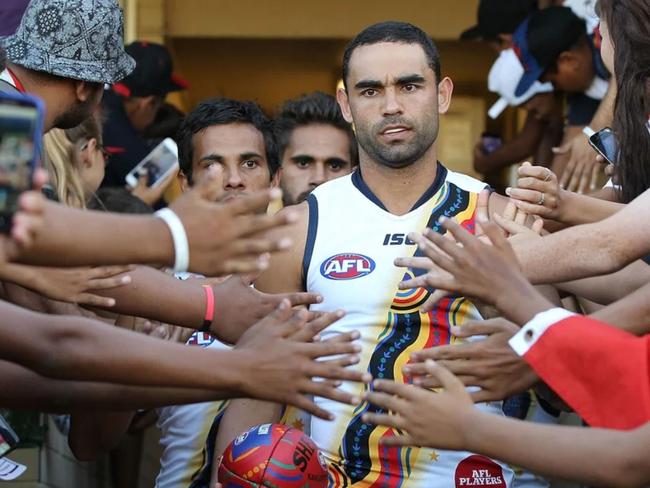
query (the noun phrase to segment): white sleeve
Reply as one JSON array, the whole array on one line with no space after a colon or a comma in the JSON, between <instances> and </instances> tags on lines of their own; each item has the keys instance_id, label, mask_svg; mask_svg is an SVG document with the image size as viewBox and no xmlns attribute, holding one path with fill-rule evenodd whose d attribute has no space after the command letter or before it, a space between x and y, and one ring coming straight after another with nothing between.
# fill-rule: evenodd
<instances>
[{"instance_id":1,"label":"white sleeve","mask_svg":"<svg viewBox=\"0 0 650 488\"><path fill-rule=\"evenodd\" d=\"M576 314L568 311L562 308L555 308L539 313L530 321L514 336L509 340L509 344L516 353L520 356L525 355L528 351L544 333L548 328L560 321Z\"/></svg>"}]
</instances>

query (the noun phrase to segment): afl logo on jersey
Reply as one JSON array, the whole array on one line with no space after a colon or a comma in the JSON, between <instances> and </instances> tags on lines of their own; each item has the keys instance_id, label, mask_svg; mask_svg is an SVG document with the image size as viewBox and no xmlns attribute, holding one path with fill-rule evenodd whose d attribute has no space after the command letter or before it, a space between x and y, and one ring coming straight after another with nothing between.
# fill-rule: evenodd
<instances>
[{"instance_id":1,"label":"afl logo on jersey","mask_svg":"<svg viewBox=\"0 0 650 488\"><path fill-rule=\"evenodd\" d=\"M348 280L355 279L369 275L375 268L375 262L370 258L361 254L345 253L333 256L324 261L321 266L320 271L325 278L333 280Z\"/></svg>"}]
</instances>

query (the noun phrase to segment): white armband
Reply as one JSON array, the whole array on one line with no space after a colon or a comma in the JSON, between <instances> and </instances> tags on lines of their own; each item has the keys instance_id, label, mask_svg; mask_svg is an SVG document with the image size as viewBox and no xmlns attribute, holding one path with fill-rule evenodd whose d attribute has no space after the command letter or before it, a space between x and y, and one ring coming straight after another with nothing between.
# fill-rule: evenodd
<instances>
[{"instance_id":1,"label":"white armband","mask_svg":"<svg viewBox=\"0 0 650 488\"><path fill-rule=\"evenodd\" d=\"M164 221L170 230L173 240L175 256L175 261L173 271L175 273L187 272L189 266L189 244L183 224L179 217L169 208L163 208L155 213L154 215Z\"/></svg>"}]
</instances>

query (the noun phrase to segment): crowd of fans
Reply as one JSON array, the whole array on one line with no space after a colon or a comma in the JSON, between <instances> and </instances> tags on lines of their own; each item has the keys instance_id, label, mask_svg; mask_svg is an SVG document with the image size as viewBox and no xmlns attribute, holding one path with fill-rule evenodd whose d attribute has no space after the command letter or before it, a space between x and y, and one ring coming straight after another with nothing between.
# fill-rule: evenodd
<instances>
[{"instance_id":1,"label":"crowd of fans","mask_svg":"<svg viewBox=\"0 0 650 488\"><path fill-rule=\"evenodd\" d=\"M486 84L499 98L488 114L497 119L508 106L522 108L527 116L518 134L502 144L484 136L474 149L474 168L487 176L517 163L516 177L501 195L479 181L446 168L435 152L439 121L451 104L453 85L429 36L411 23L388 21L367 27L348 44L342 62L342 85L334 95L315 92L286 101L272 118L256 103L222 97L204 100L187 115L166 102L168 94L190 86L173 72L171 56L163 45L138 41L124 47L122 11L115 0L30 0L14 32L0 40L5 59L0 78L0 93L36 96L44 103L41 166L33 174L33 189L22 194L9 231L0 237L0 407L66 415L62 424L74 456L85 462L112 453L114 486L136 486L136 477L123 468L141 457L143 428L157 421L163 450L156 487L216 487L219 458L232 439L258 423L282 422L304 430L319 444L328 463L330 486L416 486L549 486L548 477L601 486L648 486L650 473L644 450L650 446L649 324L650 320L650 193L650 4L645 0L552 1L480 0L477 25L462 34L463 41L489 43L498 53ZM125 178L155 147L170 137L178 147L178 168L151 185L151 174L141 173L133 186ZM611 127L618 148L609 162L590 145L590 135ZM576 412L584 427L560 425L561 412Z\"/></svg>"}]
</instances>

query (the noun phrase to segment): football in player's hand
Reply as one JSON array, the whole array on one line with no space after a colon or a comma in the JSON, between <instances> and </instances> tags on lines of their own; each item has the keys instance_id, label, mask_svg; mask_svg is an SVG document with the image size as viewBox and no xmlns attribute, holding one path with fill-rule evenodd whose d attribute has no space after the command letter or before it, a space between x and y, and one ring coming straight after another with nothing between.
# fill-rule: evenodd
<instances>
[{"instance_id":1,"label":"football in player's hand","mask_svg":"<svg viewBox=\"0 0 650 488\"><path fill-rule=\"evenodd\" d=\"M307 486L311 488L325 488L328 483L327 467L324 459L315 443L301 431L282 424L264 424L255 427L240 435L226 448L219 467L218 478L224 488L246 488L269 487L295 488Z\"/></svg>"}]
</instances>

